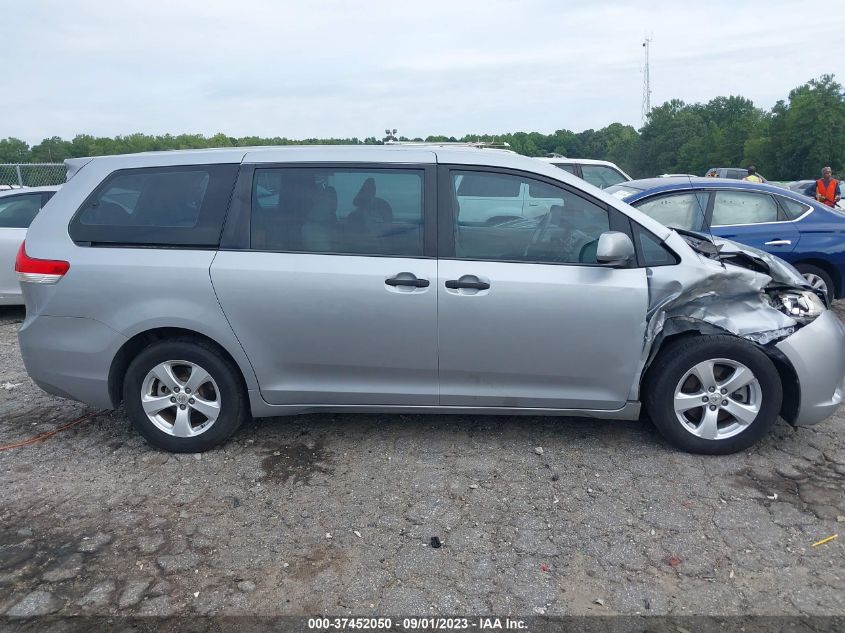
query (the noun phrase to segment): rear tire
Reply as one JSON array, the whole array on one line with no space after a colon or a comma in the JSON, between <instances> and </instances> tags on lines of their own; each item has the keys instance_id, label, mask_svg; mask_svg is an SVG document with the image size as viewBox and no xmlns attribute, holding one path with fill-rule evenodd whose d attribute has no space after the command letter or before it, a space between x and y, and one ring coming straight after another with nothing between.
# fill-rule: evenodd
<instances>
[{"instance_id":1,"label":"rear tire","mask_svg":"<svg viewBox=\"0 0 845 633\"><path fill-rule=\"evenodd\" d=\"M644 400L649 416L665 439L675 446L691 453L718 455L733 453L750 447L766 434L776 422L782 403L782 387L777 369L765 353L751 343L728 335L687 337L668 343L653 362L644 385Z\"/></svg>"},{"instance_id":2,"label":"rear tire","mask_svg":"<svg viewBox=\"0 0 845 633\"><path fill-rule=\"evenodd\" d=\"M189 337L159 341L142 350L130 363L124 378L123 398L128 416L136 429L150 444L167 451L177 453L194 453L206 451L222 443L234 434L248 416L248 408L239 372L232 362L212 345Z\"/></svg>"},{"instance_id":3,"label":"rear tire","mask_svg":"<svg viewBox=\"0 0 845 633\"><path fill-rule=\"evenodd\" d=\"M813 287L818 290L823 288L827 296L829 304L835 299L835 289L833 281L830 275L824 270L816 266L809 264L802 264L798 263L795 267Z\"/></svg>"}]
</instances>

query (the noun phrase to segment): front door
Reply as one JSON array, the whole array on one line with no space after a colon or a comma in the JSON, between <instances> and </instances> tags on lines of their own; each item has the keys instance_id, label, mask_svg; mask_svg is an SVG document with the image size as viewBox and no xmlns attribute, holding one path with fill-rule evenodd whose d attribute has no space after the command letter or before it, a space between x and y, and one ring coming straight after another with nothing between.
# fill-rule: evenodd
<instances>
[{"instance_id":1,"label":"front door","mask_svg":"<svg viewBox=\"0 0 845 633\"><path fill-rule=\"evenodd\" d=\"M378 168L273 166L254 170L247 203L250 211L248 248L219 251L211 267L212 280L223 309L252 364L264 399L271 404L316 405L437 405L436 270L432 237L426 254L426 232L435 230L424 219L433 216L434 194L426 195L426 184L435 175L431 167Z\"/></svg>"},{"instance_id":2,"label":"front door","mask_svg":"<svg viewBox=\"0 0 845 633\"><path fill-rule=\"evenodd\" d=\"M523 185L532 190L532 197L549 203L545 215L483 227L463 220L463 200L456 184L473 169L457 168L441 170L440 260L437 287L439 305L440 405L488 407L618 409L626 403L642 353L648 295L644 268L613 269L596 264L596 244L601 232L620 229L619 215L574 189L510 172L487 170L485 180L500 190Z\"/></svg>"}]
</instances>

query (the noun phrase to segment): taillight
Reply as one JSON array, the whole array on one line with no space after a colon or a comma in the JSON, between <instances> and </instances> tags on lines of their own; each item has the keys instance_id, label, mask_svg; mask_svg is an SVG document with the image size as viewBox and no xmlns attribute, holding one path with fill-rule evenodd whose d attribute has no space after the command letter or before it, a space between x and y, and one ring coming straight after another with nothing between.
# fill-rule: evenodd
<instances>
[{"instance_id":1,"label":"taillight","mask_svg":"<svg viewBox=\"0 0 845 633\"><path fill-rule=\"evenodd\" d=\"M49 260L32 258L27 255L24 241L21 245L17 254L15 265L18 281L23 282L45 284L55 284L66 274L70 267L68 262L60 260Z\"/></svg>"}]
</instances>

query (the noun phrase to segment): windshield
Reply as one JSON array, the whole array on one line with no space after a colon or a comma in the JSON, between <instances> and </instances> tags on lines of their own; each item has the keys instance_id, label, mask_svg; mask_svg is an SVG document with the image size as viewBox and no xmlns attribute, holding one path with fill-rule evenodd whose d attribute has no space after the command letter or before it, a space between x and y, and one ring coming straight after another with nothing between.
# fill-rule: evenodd
<instances>
[{"instance_id":1,"label":"windshield","mask_svg":"<svg viewBox=\"0 0 845 633\"><path fill-rule=\"evenodd\" d=\"M624 184L616 184L605 189L605 192L621 200L624 200L635 194L640 192L640 190Z\"/></svg>"}]
</instances>

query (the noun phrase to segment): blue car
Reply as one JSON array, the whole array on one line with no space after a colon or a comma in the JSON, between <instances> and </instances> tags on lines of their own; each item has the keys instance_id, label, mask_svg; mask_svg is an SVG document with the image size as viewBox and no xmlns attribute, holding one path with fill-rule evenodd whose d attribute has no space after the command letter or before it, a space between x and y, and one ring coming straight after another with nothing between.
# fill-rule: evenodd
<instances>
[{"instance_id":1,"label":"blue car","mask_svg":"<svg viewBox=\"0 0 845 633\"><path fill-rule=\"evenodd\" d=\"M709 233L754 247L780 257L795 266L813 287L826 293L830 300L845 297L845 213L825 206L803 195L778 186L741 181L706 178L654 178L625 182L606 189L607 193L621 199L665 225L676 228Z\"/></svg>"}]
</instances>

